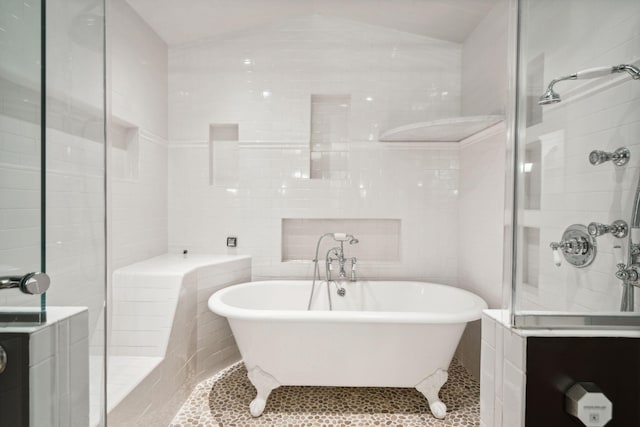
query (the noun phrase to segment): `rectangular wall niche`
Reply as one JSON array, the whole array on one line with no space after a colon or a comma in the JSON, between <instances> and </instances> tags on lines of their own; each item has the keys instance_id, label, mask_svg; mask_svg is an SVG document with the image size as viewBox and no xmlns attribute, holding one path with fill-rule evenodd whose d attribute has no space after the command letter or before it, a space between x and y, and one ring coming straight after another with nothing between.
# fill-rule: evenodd
<instances>
[{"instance_id":1,"label":"rectangular wall niche","mask_svg":"<svg viewBox=\"0 0 640 427\"><path fill-rule=\"evenodd\" d=\"M313 261L318 238L325 233L344 233L351 234L359 240L359 244L351 245L345 242L345 256L350 257L356 256L360 262L400 262L401 258L400 250L401 228L401 220L384 218L374 219L300 219L282 218L282 261ZM319 249L319 259L324 259L328 249L340 244L329 237L325 237Z\"/></svg>"},{"instance_id":2,"label":"rectangular wall niche","mask_svg":"<svg viewBox=\"0 0 640 427\"><path fill-rule=\"evenodd\" d=\"M239 142L239 131L238 124L211 124L209 130L209 175L210 185L221 186L233 188L237 187L238 183L239 153L238 140Z\"/></svg>"},{"instance_id":3,"label":"rectangular wall niche","mask_svg":"<svg viewBox=\"0 0 640 427\"><path fill-rule=\"evenodd\" d=\"M541 206L542 188L542 167L541 142L538 140L526 143L525 152L525 157L523 166L524 180L524 209L531 210L539 210Z\"/></svg>"},{"instance_id":4,"label":"rectangular wall niche","mask_svg":"<svg viewBox=\"0 0 640 427\"><path fill-rule=\"evenodd\" d=\"M350 104L350 95L311 95L311 128L310 151L310 175L312 179L348 179L348 169L349 157L348 144L349 138L348 131Z\"/></svg>"},{"instance_id":5,"label":"rectangular wall niche","mask_svg":"<svg viewBox=\"0 0 640 427\"><path fill-rule=\"evenodd\" d=\"M111 173L114 178L132 180L138 179L139 171L139 128L136 126L116 117L111 116L110 137L112 149L111 152Z\"/></svg>"},{"instance_id":6,"label":"rectangular wall niche","mask_svg":"<svg viewBox=\"0 0 640 427\"><path fill-rule=\"evenodd\" d=\"M522 278L524 283L533 287L538 288L539 284L540 266L539 268L540 248L540 231L538 228L530 227L523 227L522 266ZM549 254L549 258L551 258L551 254Z\"/></svg>"}]
</instances>

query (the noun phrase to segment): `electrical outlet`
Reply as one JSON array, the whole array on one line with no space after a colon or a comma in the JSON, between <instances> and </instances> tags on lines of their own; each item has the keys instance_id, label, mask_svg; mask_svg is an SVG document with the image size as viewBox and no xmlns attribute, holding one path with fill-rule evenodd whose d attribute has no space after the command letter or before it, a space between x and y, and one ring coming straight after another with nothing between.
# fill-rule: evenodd
<instances>
[{"instance_id":1,"label":"electrical outlet","mask_svg":"<svg viewBox=\"0 0 640 427\"><path fill-rule=\"evenodd\" d=\"M229 247L237 247L237 237L233 236L229 236L226 240L226 246Z\"/></svg>"}]
</instances>

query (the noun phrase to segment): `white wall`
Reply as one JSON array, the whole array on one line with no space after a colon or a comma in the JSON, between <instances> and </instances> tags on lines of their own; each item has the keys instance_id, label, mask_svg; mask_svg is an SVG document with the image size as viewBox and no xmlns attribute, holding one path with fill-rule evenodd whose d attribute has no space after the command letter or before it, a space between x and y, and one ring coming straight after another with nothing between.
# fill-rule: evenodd
<instances>
[{"instance_id":1,"label":"white wall","mask_svg":"<svg viewBox=\"0 0 640 427\"><path fill-rule=\"evenodd\" d=\"M420 144L384 144L377 142L378 134L388 128L416 121L458 116L460 109L460 45L339 19L310 15L233 36L170 49L169 58L169 201L169 250L187 249L200 252L252 254L255 277L311 277L311 263L281 262L281 218L401 218L401 262L368 262L365 256L359 258L361 277L388 277L421 278L447 283L456 283L458 156L456 145ZM309 179L310 106L312 94L350 95L347 140L338 144L347 159L347 174L341 179ZM224 185L209 185L209 124L239 123L239 143L237 147L237 176L226 180ZM238 235L239 248L228 251L225 245L227 235ZM359 244L346 249L351 257L368 244L362 237Z\"/></svg>"},{"instance_id":2,"label":"white wall","mask_svg":"<svg viewBox=\"0 0 640 427\"><path fill-rule=\"evenodd\" d=\"M618 219L629 221L635 188L638 182L640 149L640 82L631 80L629 76L619 74L594 80L558 83L555 88L563 99L562 103L542 107L528 106L531 111L541 107L542 122L529 124L521 142L524 148L537 144L541 147L541 157L532 167L541 169L540 208L524 210L521 224L540 233L539 248L530 247L531 258L522 262L533 270L538 283L518 284L518 308L522 310L557 310L575 312L592 312L615 311L619 309L621 290L620 281L613 276L616 270L612 249L615 244L626 246L626 241L608 235L597 238L598 251L594 264L579 270L565 262L561 267L554 266L549 243L559 241L565 228L572 224L588 224L593 221L609 224ZM525 75L536 76L543 71L545 84L559 76L573 73L581 69L625 63L640 63L640 36L637 31L640 20L640 2L622 0L611 7L611 3L600 1L534 1L524 12L526 34L522 54ZM617 168L611 162L594 167L587 161L591 150L612 151L623 145L632 150L629 165ZM542 58L543 70L528 66L537 58ZM531 77L527 84L532 96L541 94L541 88L531 87ZM533 194L522 193L521 203ZM538 30L544 23L545 31Z\"/></svg>"},{"instance_id":3,"label":"white wall","mask_svg":"<svg viewBox=\"0 0 640 427\"><path fill-rule=\"evenodd\" d=\"M167 134L167 46L130 7L124 0L113 0L111 6L111 93L113 126L137 128L137 145L130 143L126 151L112 142L110 171L111 181L111 224L112 254L111 267L115 269L161 254L167 251ZM127 160L130 164L124 165Z\"/></svg>"},{"instance_id":4,"label":"white wall","mask_svg":"<svg viewBox=\"0 0 640 427\"><path fill-rule=\"evenodd\" d=\"M505 114L505 105L507 93L508 79L507 53L509 12L509 0L499 0L464 42L462 55L462 115L471 115Z\"/></svg>"},{"instance_id":5,"label":"white wall","mask_svg":"<svg viewBox=\"0 0 640 427\"><path fill-rule=\"evenodd\" d=\"M458 278L460 286L481 296L491 308L502 308L503 245L506 143L506 125L502 123L465 141L460 146L460 167L458 225ZM500 0L464 43L462 61L462 110L464 115L506 114L508 55L509 1ZM479 321L469 324L461 341L457 357L479 379L480 327Z\"/></svg>"}]
</instances>

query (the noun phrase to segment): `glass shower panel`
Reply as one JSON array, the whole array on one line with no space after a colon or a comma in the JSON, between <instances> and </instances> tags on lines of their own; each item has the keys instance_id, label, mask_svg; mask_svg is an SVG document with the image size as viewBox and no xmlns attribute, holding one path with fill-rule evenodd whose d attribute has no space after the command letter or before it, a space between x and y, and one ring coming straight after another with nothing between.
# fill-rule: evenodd
<instances>
[{"instance_id":1,"label":"glass shower panel","mask_svg":"<svg viewBox=\"0 0 640 427\"><path fill-rule=\"evenodd\" d=\"M47 92L46 121L47 159L46 177L47 187L46 244L48 272L53 283L47 297L48 306L79 306L88 308L89 327L90 426L105 425L104 373L105 365L105 302L106 298L105 223L105 70L104 23L105 9L103 0L47 0L47 73L46 80Z\"/></svg>"},{"instance_id":2,"label":"glass shower panel","mask_svg":"<svg viewBox=\"0 0 640 427\"><path fill-rule=\"evenodd\" d=\"M42 90L41 7L40 0L0 1L0 243L0 274L3 278L20 277L30 272L44 271L44 258L42 242L42 203L41 196L43 173L41 142L42 138ZM44 296L23 293L18 287L0 290L0 322L23 321L39 322L44 308ZM10 285L5 281L4 287Z\"/></svg>"},{"instance_id":3,"label":"glass shower panel","mask_svg":"<svg viewBox=\"0 0 640 427\"><path fill-rule=\"evenodd\" d=\"M516 140L515 263L512 308L514 324L521 327L536 326L578 327L583 326L620 326L639 323L638 312L621 312L624 283L616 275L618 262L627 262L630 247L628 233L605 232L598 236L596 224L612 225L619 221L630 222L639 178L640 154L640 81L633 78L633 70L640 66L640 3L636 0L621 0L614 3L604 0L519 0L518 80ZM613 153L623 146L632 154L626 164L617 165L610 161L593 165L594 151ZM544 93L548 102L540 102ZM547 91L553 82L553 93Z\"/></svg>"}]
</instances>

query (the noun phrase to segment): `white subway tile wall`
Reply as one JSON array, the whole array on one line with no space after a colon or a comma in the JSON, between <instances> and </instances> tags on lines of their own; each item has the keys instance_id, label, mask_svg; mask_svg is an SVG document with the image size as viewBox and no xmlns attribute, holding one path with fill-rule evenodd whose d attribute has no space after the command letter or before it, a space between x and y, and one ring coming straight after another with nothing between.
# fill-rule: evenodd
<instances>
[{"instance_id":1,"label":"white subway tile wall","mask_svg":"<svg viewBox=\"0 0 640 427\"><path fill-rule=\"evenodd\" d=\"M116 270L113 279L113 310L107 396L110 425L129 425L134 424L167 425L195 384L241 358L226 319L211 312L207 305L209 297L216 291L230 285L251 280L251 258L208 255L190 255L185 258L180 254L159 256Z\"/></svg>"},{"instance_id":2,"label":"white subway tile wall","mask_svg":"<svg viewBox=\"0 0 640 427\"><path fill-rule=\"evenodd\" d=\"M629 222L634 193L640 174L640 83L624 73L589 81L561 82L555 88L564 100L558 104L542 107L542 122L527 128L524 144L539 145L541 151L539 163L532 166L541 169L540 204L524 211L521 225L530 229L539 229L539 253L528 256L539 261L538 286L519 284L517 310L540 310L582 312L614 312L619 310L621 295L620 281L613 276L616 270L612 249L615 244L626 246L626 241L607 235L598 238L598 251L594 264L579 270L565 262L560 268L554 265L549 243L559 241L565 228L574 223L586 225L593 221L609 224L618 218ZM640 35L637 30L640 20L640 2L622 0L613 7L606 2L589 2L587 7L580 1L537 1L528 3L524 29L531 28L523 47L524 61L544 55L544 85L554 78L576 72L582 69L628 63L640 64ZM631 161L625 167L615 167L611 162L592 167L587 157L592 150L612 151L623 145L631 150ZM534 29L538 23L544 23L545 31ZM554 25L554 19L563 20L562 25ZM527 271L529 275L536 271L535 266ZM566 20L570 15L580 17Z\"/></svg>"},{"instance_id":3,"label":"white subway tile wall","mask_svg":"<svg viewBox=\"0 0 640 427\"><path fill-rule=\"evenodd\" d=\"M459 159L460 164L458 209L457 272L459 286L482 296L491 308L502 307L503 226L505 220L504 209L506 127L501 123L478 135L472 136L460 144ZM462 53L462 115L504 114L506 109L508 54L508 31L511 2L500 0L464 42ZM476 378L480 378L478 355L480 351L479 327L468 327L458 348L456 356Z\"/></svg>"},{"instance_id":4,"label":"white subway tile wall","mask_svg":"<svg viewBox=\"0 0 640 427\"><path fill-rule=\"evenodd\" d=\"M111 5L112 16L109 23L114 28L110 31L111 53L111 77L112 113L117 128L138 128L138 147L129 145L128 149L139 152L124 154L116 142L111 149L110 167L111 187L111 264L112 270L167 252L167 119L167 46L133 10L125 0L114 0ZM134 173L117 175L114 171L138 171Z\"/></svg>"},{"instance_id":5,"label":"white subway tile wall","mask_svg":"<svg viewBox=\"0 0 640 427\"><path fill-rule=\"evenodd\" d=\"M254 277L311 277L312 264L281 262L281 218L396 218L401 220L400 259L391 263L369 262L363 256L360 271L368 277L421 278L455 285L457 273L456 241L457 233L458 151L456 146L419 144L412 146L378 143L378 134L388 128L417 121L456 116L460 114L460 45L323 15L296 18L229 37L170 48L169 57L169 251L186 248L199 252L252 254ZM310 180L310 142L324 140L312 136L311 104L323 100L348 100L346 123L317 123L339 145L341 157L322 159L326 167L338 171L327 179ZM238 123L239 141L237 185L208 185L207 141L210 123ZM238 236L238 248L226 249L226 236Z\"/></svg>"},{"instance_id":6,"label":"white subway tile wall","mask_svg":"<svg viewBox=\"0 0 640 427\"><path fill-rule=\"evenodd\" d=\"M526 374L525 356L526 352L526 338L515 333L507 326L508 318L502 318L508 314L506 310L487 310L482 317L481 366L481 375L480 412L481 424L490 427L519 427L524 425Z\"/></svg>"},{"instance_id":7,"label":"white subway tile wall","mask_svg":"<svg viewBox=\"0 0 640 427\"><path fill-rule=\"evenodd\" d=\"M343 233L350 234L357 239L357 243L349 243L352 239L343 242L344 256L348 258L355 257L373 262L383 263L400 262L401 258L400 249L401 221L397 219L382 219L370 218L348 219L301 219L282 218L282 261L309 261L315 259L315 252L319 237L327 233ZM321 240L318 252L319 259L323 260L328 250L340 244L329 236Z\"/></svg>"},{"instance_id":8,"label":"white subway tile wall","mask_svg":"<svg viewBox=\"0 0 640 427\"><path fill-rule=\"evenodd\" d=\"M30 422L34 425L45 427L64 425L96 425L95 420L90 424L89 375L89 346L88 313L86 309L68 308L57 308L51 310L49 322L30 334L29 363L30 409Z\"/></svg>"}]
</instances>

